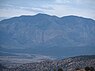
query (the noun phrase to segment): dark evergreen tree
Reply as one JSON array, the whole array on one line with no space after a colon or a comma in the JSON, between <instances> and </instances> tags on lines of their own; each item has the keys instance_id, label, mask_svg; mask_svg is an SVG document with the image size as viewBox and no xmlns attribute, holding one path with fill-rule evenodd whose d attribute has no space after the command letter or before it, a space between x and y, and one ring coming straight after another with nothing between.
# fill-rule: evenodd
<instances>
[{"instance_id":1,"label":"dark evergreen tree","mask_svg":"<svg viewBox=\"0 0 95 71\"><path fill-rule=\"evenodd\" d=\"M1 64L0 65L0 71L2 71L2 70L7 68L5 67Z\"/></svg>"},{"instance_id":2,"label":"dark evergreen tree","mask_svg":"<svg viewBox=\"0 0 95 71\"><path fill-rule=\"evenodd\" d=\"M85 69L86 71L90 71L90 67L85 67Z\"/></svg>"},{"instance_id":3,"label":"dark evergreen tree","mask_svg":"<svg viewBox=\"0 0 95 71\"><path fill-rule=\"evenodd\" d=\"M94 67L90 67L90 71L95 71Z\"/></svg>"},{"instance_id":4,"label":"dark evergreen tree","mask_svg":"<svg viewBox=\"0 0 95 71\"><path fill-rule=\"evenodd\" d=\"M59 68L58 71L63 71L63 69L61 68Z\"/></svg>"},{"instance_id":5,"label":"dark evergreen tree","mask_svg":"<svg viewBox=\"0 0 95 71\"><path fill-rule=\"evenodd\" d=\"M80 70L80 68L76 68L75 70Z\"/></svg>"}]
</instances>

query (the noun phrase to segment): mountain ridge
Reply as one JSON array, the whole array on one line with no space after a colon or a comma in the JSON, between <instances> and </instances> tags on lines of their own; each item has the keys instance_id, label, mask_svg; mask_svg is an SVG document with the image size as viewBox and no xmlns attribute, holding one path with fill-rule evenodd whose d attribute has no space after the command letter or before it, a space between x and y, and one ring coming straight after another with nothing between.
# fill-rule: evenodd
<instances>
[{"instance_id":1,"label":"mountain ridge","mask_svg":"<svg viewBox=\"0 0 95 71\"><path fill-rule=\"evenodd\" d=\"M36 14L38 15L30 16L24 16L16 17L0 21L0 47L7 48L13 49L11 48L20 49L18 48L26 49L28 53L28 49L31 53L32 52L36 51L34 52L39 53L37 52L44 54L49 53L50 50L52 54L55 54L54 50L55 51L59 50L58 51L60 54L65 53L61 51L72 51L74 49L75 55L78 52L84 54L88 53L94 54L95 40L94 35L95 37L95 20L94 20L87 18L80 17L74 16L68 16L62 17L52 16L45 14ZM73 52L70 53L74 54ZM30 48L31 50L31 51L29 50Z\"/></svg>"},{"instance_id":2,"label":"mountain ridge","mask_svg":"<svg viewBox=\"0 0 95 71\"><path fill-rule=\"evenodd\" d=\"M55 15L51 15L40 13L33 15L24 15L13 17L12 17L5 19L1 20L1 21L10 19L15 18L25 17L29 17L40 16L38 15L42 16L40 15L44 16L42 15L49 16L59 18L70 17L74 17L87 19L91 20L95 20L91 18L82 17L82 16L71 15L59 17Z\"/></svg>"}]
</instances>

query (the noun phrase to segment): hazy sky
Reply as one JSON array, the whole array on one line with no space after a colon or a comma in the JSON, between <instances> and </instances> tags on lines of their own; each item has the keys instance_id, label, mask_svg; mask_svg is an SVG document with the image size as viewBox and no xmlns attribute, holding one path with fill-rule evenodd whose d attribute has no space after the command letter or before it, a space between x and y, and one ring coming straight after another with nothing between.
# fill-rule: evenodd
<instances>
[{"instance_id":1,"label":"hazy sky","mask_svg":"<svg viewBox=\"0 0 95 71\"><path fill-rule=\"evenodd\" d=\"M95 19L95 0L0 0L0 17L10 17L24 15L33 15L39 13L44 13L52 15L62 16L73 15L81 16L89 18L91 18Z\"/></svg>"}]
</instances>

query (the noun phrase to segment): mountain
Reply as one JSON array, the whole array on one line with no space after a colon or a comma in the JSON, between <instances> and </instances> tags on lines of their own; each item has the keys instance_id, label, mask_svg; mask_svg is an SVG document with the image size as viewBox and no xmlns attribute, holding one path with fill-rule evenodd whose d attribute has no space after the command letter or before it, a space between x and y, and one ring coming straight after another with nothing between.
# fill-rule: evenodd
<instances>
[{"instance_id":1,"label":"mountain","mask_svg":"<svg viewBox=\"0 0 95 71\"><path fill-rule=\"evenodd\" d=\"M52 16L45 14L36 14L38 15L30 16L24 16L24 15L19 17L15 17L8 19L7 19L0 21L0 49L4 50L2 51L13 52L19 52L32 53L46 55L57 56L61 57L62 56L69 56L73 55L88 54L95 54L95 48L94 50L95 44L95 20L94 20L87 18L80 17L76 16L66 16L62 17Z\"/></svg>"},{"instance_id":2,"label":"mountain","mask_svg":"<svg viewBox=\"0 0 95 71\"><path fill-rule=\"evenodd\" d=\"M64 71L76 71L76 69L85 69L87 67L93 67L95 70L95 55L87 55L83 56L79 56L71 57L61 60L52 60L54 61L48 60L40 62L30 63L29 63L21 65L15 68L9 68L3 70L10 71L58 71L59 68L62 68L63 70ZM80 71L86 71L84 70L77 70ZM95 71L94 69L93 71Z\"/></svg>"}]
</instances>

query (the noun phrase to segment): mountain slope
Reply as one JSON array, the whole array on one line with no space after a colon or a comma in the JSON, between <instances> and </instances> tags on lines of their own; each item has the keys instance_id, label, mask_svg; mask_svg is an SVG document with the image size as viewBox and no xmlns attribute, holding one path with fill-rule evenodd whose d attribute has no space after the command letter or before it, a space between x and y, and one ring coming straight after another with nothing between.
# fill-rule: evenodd
<instances>
[{"instance_id":1,"label":"mountain slope","mask_svg":"<svg viewBox=\"0 0 95 71\"><path fill-rule=\"evenodd\" d=\"M31 48L30 52L33 52L38 53L38 51L42 54L47 54L47 56L50 50L51 52L51 54L49 55L55 54L55 51L59 52L60 54L58 55L62 54L62 52L67 51L73 51L73 49L75 49L75 53L70 53L73 54L79 54L79 53L86 54L88 53L94 54L95 40L95 20L90 19L76 16L67 16L59 18L59 17L47 15L45 14L36 14L38 15L30 16L24 16L16 17L0 21L0 47L4 48L15 49L27 49L27 53ZM61 52L59 51L62 50ZM82 51L79 51L80 50Z\"/></svg>"},{"instance_id":2,"label":"mountain slope","mask_svg":"<svg viewBox=\"0 0 95 71\"><path fill-rule=\"evenodd\" d=\"M89 67L94 67L95 69L95 55L84 55L86 56L81 56L71 57L61 60L53 60L55 61L48 60L40 62L32 63L30 63L24 64L16 68L14 68L6 69L6 71L10 70L11 71L52 71L56 70L56 71L59 69L57 68L62 68L63 70L64 71L77 71L74 69L78 68L83 69L86 67L91 66Z\"/></svg>"}]
</instances>

